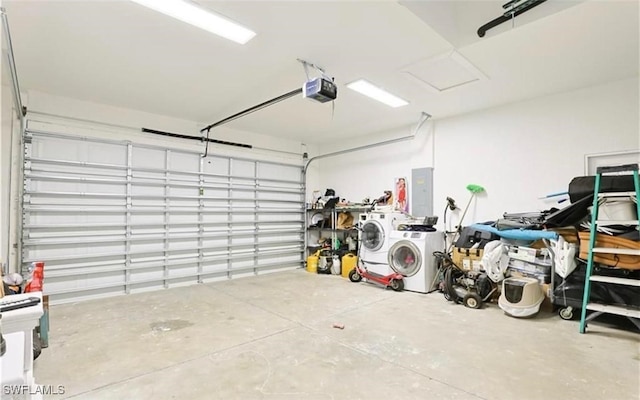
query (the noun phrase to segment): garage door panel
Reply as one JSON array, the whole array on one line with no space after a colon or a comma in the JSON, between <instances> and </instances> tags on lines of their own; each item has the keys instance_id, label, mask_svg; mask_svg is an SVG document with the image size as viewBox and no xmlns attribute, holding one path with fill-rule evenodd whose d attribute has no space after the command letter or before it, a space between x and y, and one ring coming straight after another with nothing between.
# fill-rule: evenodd
<instances>
[{"instance_id":1,"label":"garage door panel","mask_svg":"<svg viewBox=\"0 0 640 400\"><path fill-rule=\"evenodd\" d=\"M97 194L102 193L125 194L125 185L93 184L88 184L80 181L80 178L74 177L75 181L51 180L42 177L40 178L31 178L30 183L31 189L35 191L46 192L87 193L93 193Z\"/></svg>"},{"instance_id":2,"label":"garage door panel","mask_svg":"<svg viewBox=\"0 0 640 400\"><path fill-rule=\"evenodd\" d=\"M164 179L163 177L163 181L159 180L157 185L139 185L133 182L131 189L131 194L135 199L138 196L165 196Z\"/></svg>"},{"instance_id":3,"label":"garage door panel","mask_svg":"<svg viewBox=\"0 0 640 400\"><path fill-rule=\"evenodd\" d=\"M141 293L160 290L164 288L161 280L153 279L151 281L131 282L129 286L130 293Z\"/></svg>"},{"instance_id":4,"label":"garage door panel","mask_svg":"<svg viewBox=\"0 0 640 400\"><path fill-rule=\"evenodd\" d=\"M127 226L132 238L140 236L145 236L155 234L164 235L166 229L164 219L158 217L156 218L148 218L152 216L147 215L146 218L131 218L131 223L127 225Z\"/></svg>"},{"instance_id":5,"label":"garage door panel","mask_svg":"<svg viewBox=\"0 0 640 400\"><path fill-rule=\"evenodd\" d=\"M88 271L93 272L98 272L104 270L122 270L125 263L125 259L124 255L117 255L113 257L105 257L92 259L62 258L58 260L50 260L46 262L46 277L53 276L61 277L67 275L73 275Z\"/></svg>"},{"instance_id":6,"label":"garage door panel","mask_svg":"<svg viewBox=\"0 0 640 400\"><path fill-rule=\"evenodd\" d=\"M199 171L199 168L201 159L200 155L191 153L187 153L176 151L169 151L169 169L173 171L180 171L195 172Z\"/></svg>"},{"instance_id":7,"label":"garage door panel","mask_svg":"<svg viewBox=\"0 0 640 400\"><path fill-rule=\"evenodd\" d=\"M115 199L111 198L99 199L95 199L85 196L74 198L66 195L62 196L31 195L30 200L30 205L43 206L51 205L55 207L58 206L69 207L76 206L80 207L89 206L98 206L123 207L127 204L125 199Z\"/></svg>"},{"instance_id":8,"label":"garage door panel","mask_svg":"<svg viewBox=\"0 0 640 400\"><path fill-rule=\"evenodd\" d=\"M282 235L273 235L268 235L258 237L257 242L258 244L289 243L294 243L300 240L301 238L300 234Z\"/></svg>"},{"instance_id":9,"label":"garage door panel","mask_svg":"<svg viewBox=\"0 0 640 400\"><path fill-rule=\"evenodd\" d=\"M171 199L171 200L167 202L168 206L172 208L178 208L183 209L186 211L192 211L197 212L198 207L199 203L197 199L190 200L182 199Z\"/></svg>"},{"instance_id":10,"label":"garage door panel","mask_svg":"<svg viewBox=\"0 0 640 400\"><path fill-rule=\"evenodd\" d=\"M226 247L230 243L228 238L216 238L218 239L211 238L206 238L201 241L205 256L215 250Z\"/></svg>"},{"instance_id":11,"label":"garage door panel","mask_svg":"<svg viewBox=\"0 0 640 400\"><path fill-rule=\"evenodd\" d=\"M248 245L252 245L256 242L255 241L253 236L247 237L240 237L236 236L232 238L232 244L240 246L241 245L245 246Z\"/></svg>"},{"instance_id":12,"label":"garage door panel","mask_svg":"<svg viewBox=\"0 0 640 400\"><path fill-rule=\"evenodd\" d=\"M208 156L203 164L203 172L207 174L229 175L229 158L225 157L213 156Z\"/></svg>"},{"instance_id":13,"label":"garage door panel","mask_svg":"<svg viewBox=\"0 0 640 400\"><path fill-rule=\"evenodd\" d=\"M234 177L255 177L255 170L256 166L254 161L232 159L231 164L230 175Z\"/></svg>"},{"instance_id":14,"label":"garage door panel","mask_svg":"<svg viewBox=\"0 0 640 400\"><path fill-rule=\"evenodd\" d=\"M73 277L47 277L46 284L52 292L63 293L67 292L92 291L109 288L109 292L124 293L124 286L125 278L123 273L117 273L87 274L79 274Z\"/></svg>"},{"instance_id":15,"label":"garage door panel","mask_svg":"<svg viewBox=\"0 0 640 400\"><path fill-rule=\"evenodd\" d=\"M176 187L170 187L170 195L173 196L181 196L192 197L197 198L199 195L199 188L197 187L182 187L178 186ZM192 183L195 186L198 182L196 181Z\"/></svg>"},{"instance_id":16,"label":"garage door panel","mask_svg":"<svg viewBox=\"0 0 640 400\"><path fill-rule=\"evenodd\" d=\"M295 166L215 155L202 159L201 154L123 142L51 135L31 132L31 143L25 140L25 163L24 222L22 250L23 269L32 261L43 260L48 273L44 292L50 295L53 303L145 291L222 279L272 270L282 263L298 266L303 244L302 185L299 166Z\"/></svg>"},{"instance_id":17,"label":"garage door panel","mask_svg":"<svg viewBox=\"0 0 640 400\"><path fill-rule=\"evenodd\" d=\"M164 242L160 239L155 239L154 241L136 242L132 242L130 245L130 252L135 254L138 253L161 252L163 252L165 247Z\"/></svg>"},{"instance_id":18,"label":"garage door panel","mask_svg":"<svg viewBox=\"0 0 640 400\"><path fill-rule=\"evenodd\" d=\"M215 259L205 260L201 262L202 274L212 273L219 273L228 270L228 258L224 256L219 256Z\"/></svg>"},{"instance_id":19,"label":"garage door panel","mask_svg":"<svg viewBox=\"0 0 640 400\"><path fill-rule=\"evenodd\" d=\"M138 185L140 189L141 188L163 187L166 180L166 172L161 170L153 172L136 170L131 171L131 181L134 185Z\"/></svg>"},{"instance_id":20,"label":"garage door panel","mask_svg":"<svg viewBox=\"0 0 640 400\"><path fill-rule=\"evenodd\" d=\"M184 265L173 266L169 269L168 273L170 278L181 277L188 277L192 282L194 277L197 277L198 273L197 259L190 262L192 263Z\"/></svg>"},{"instance_id":21,"label":"garage door panel","mask_svg":"<svg viewBox=\"0 0 640 400\"><path fill-rule=\"evenodd\" d=\"M133 212L130 216L130 221L132 225L149 224L164 224L165 220L165 216L164 212L151 212L141 213L143 212L137 213Z\"/></svg>"},{"instance_id":22,"label":"garage door panel","mask_svg":"<svg viewBox=\"0 0 640 400\"><path fill-rule=\"evenodd\" d=\"M37 177L56 179L63 181L77 182L78 181L103 183L108 184L121 184L125 183L126 171L124 164L95 164L91 161L79 161L75 162L71 161L60 162L47 159L38 159L33 162L31 169L31 174Z\"/></svg>"},{"instance_id":23,"label":"garage door panel","mask_svg":"<svg viewBox=\"0 0 640 400\"><path fill-rule=\"evenodd\" d=\"M240 209L244 208L245 210L249 209L253 210L255 207L255 203L256 203L254 199L234 198L232 201L232 207L236 207Z\"/></svg>"},{"instance_id":24,"label":"garage door panel","mask_svg":"<svg viewBox=\"0 0 640 400\"><path fill-rule=\"evenodd\" d=\"M228 249L220 248L206 248L202 250L202 255L206 260L207 262L212 261L226 260L226 259L230 258L230 252Z\"/></svg>"},{"instance_id":25,"label":"garage door panel","mask_svg":"<svg viewBox=\"0 0 640 400\"><path fill-rule=\"evenodd\" d=\"M297 254L283 255L279 254L271 255L267 254L261 258L261 262L268 263L280 263L287 264L299 262L301 261L301 255Z\"/></svg>"},{"instance_id":26,"label":"garage door panel","mask_svg":"<svg viewBox=\"0 0 640 400\"><path fill-rule=\"evenodd\" d=\"M124 250L124 244L103 245L99 246L95 245L89 245L75 244L77 245L59 246L47 246L29 245L29 259L36 261L45 261L52 258L56 259L59 258L100 255L116 255L123 254Z\"/></svg>"},{"instance_id":27,"label":"garage door panel","mask_svg":"<svg viewBox=\"0 0 640 400\"><path fill-rule=\"evenodd\" d=\"M236 213L235 211L238 211L238 209L234 208L234 214L230 215L231 219L228 220L233 223L237 222L247 224L245 223L256 221L257 215L260 215L254 209L246 210L246 212L242 212ZM228 219L228 216L225 215L223 218ZM244 210L239 210L242 211Z\"/></svg>"},{"instance_id":28,"label":"garage door panel","mask_svg":"<svg viewBox=\"0 0 640 400\"><path fill-rule=\"evenodd\" d=\"M171 213L169 219L170 223L185 224L189 223L195 225L198 223L198 215L197 211L186 212L177 211L179 212Z\"/></svg>"},{"instance_id":29,"label":"garage door panel","mask_svg":"<svg viewBox=\"0 0 640 400\"><path fill-rule=\"evenodd\" d=\"M260 200L277 202L278 201L287 202L291 202L301 204L302 202L301 196L299 192L297 193L282 193L284 192L276 193L272 193L268 192L266 193L258 193L256 197Z\"/></svg>"},{"instance_id":30,"label":"garage door panel","mask_svg":"<svg viewBox=\"0 0 640 400\"><path fill-rule=\"evenodd\" d=\"M197 236L200 230L199 230L198 226L190 224L186 225L175 223L175 225L169 225L169 228L165 231L167 231L170 237L179 237L180 235Z\"/></svg>"},{"instance_id":31,"label":"garage door panel","mask_svg":"<svg viewBox=\"0 0 640 400\"><path fill-rule=\"evenodd\" d=\"M290 217L287 219L283 219L272 221L259 221L256 225L258 229L271 230L289 230L294 229L300 231L303 226L303 221L295 220Z\"/></svg>"},{"instance_id":32,"label":"garage door panel","mask_svg":"<svg viewBox=\"0 0 640 400\"><path fill-rule=\"evenodd\" d=\"M172 251L175 250L183 250L187 249L192 250L197 249L198 245L198 239L188 238L190 239L184 239L177 236L172 236L171 240L168 244L168 249Z\"/></svg>"},{"instance_id":33,"label":"garage door panel","mask_svg":"<svg viewBox=\"0 0 640 400\"><path fill-rule=\"evenodd\" d=\"M70 233L62 234L49 232L46 236L38 232L30 233L24 237L24 244L31 246L36 249L39 248L70 248L73 250L80 248L82 246L89 246L95 249L98 249L113 243L125 243L125 233L118 233L111 232L107 234L92 231L91 236L84 233Z\"/></svg>"},{"instance_id":34,"label":"garage door panel","mask_svg":"<svg viewBox=\"0 0 640 400\"><path fill-rule=\"evenodd\" d=\"M94 234L98 236L112 237L113 236L120 236L124 237L126 235L126 231L123 226L113 226L91 229L76 225L76 226L71 225L66 227L62 226L57 227L53 226L49 227L49 226L38 227L34 224L29 230L28 239L53 239L62 237L66 238L85 237L89 234Z\"/></svg>"},{"instance_id":35,"label":"garage door panel","mask_svg":"<svg viewBox=\"0 0 640 400\"><path fill-rule=\"evenodd\" d=\"M132 269L130 273L130 283L133 284L147 282L153 280L157 280L156 283L161 283L164 277L165 273L165 268L162 266L157 266L155 267L149 267Z\"/></svg>"},{"instance_id":36,"label":"garage door panel","mask_svg":"<svg viewBox=\"0 0 640 400\"><path fill-rule=\"evenodd\" d=\"M131 151L132 157L132 168L144 168L157 169L166 167L166 150L156 149L158 148L152 148L140 147L134 146Z\"/></svg>"},{"instance_id":37,"label":"garage door panel","mask_svg":"<svg viewBox=\"0 0 640 400\"><path fill-rule=\"evenodd\" d=\"M286 180L298 182L300 181L301 171L301 167L285 166L267 163L259 162L257 168L257 177L265 179Z\"/></svg>"},{"instance_id":38,"label":"garage door panel","mask_svg":"<svg viewBox=\"0 0 640 400\"><path fill-rule=\"evenodd\" d=\"M120 145L104 143L95 143L80 141L73 139L65 139L58 137L34 137L32 141L32 148L37 158L45 158L58 161L85 162L90 162L96 164L113 164L124 163L127 157L126 148Z\"/></svg>"},{"instance_id":39,"label":"garage door panel","mask_svg":"<svg viewBox=\"0 0 640 400\"><path fill-rule=\"evenodd\" d=\"M94 143L86 141L80 150L84 155L84 161L89 161L96 164L116 164L118 165L125 164L127 159L127 150L125 146L105 143Z\"/></svg>"},{"instance_id":40,"label":"garage door panel","mask_svg":"<svg viewBox=\"0 0 640 400\"><path fill-rule=\"evenodd\" d=\"M65 177L69 178L80 177L85 177L88 179L104 179L121 180L126 177L126 170L123 165L111 164L105 164L90 166L86 166L81 162L74 162L70 161L61 163L46 159L40 159L33 162L30 169L33 175L48 177Z\"/></svg>"},{"instance_id":41,"label":"garage door panel","mask_svg":"<svg viewBox=\"0 0 640 400\"><path fill-rule=\"evenodd\" d=\"M229 179L227 185L230 189L247 190L252 190L256 188L256 180L252 178L251 179L234 176Z\"/></svg>"},{"instance_id":42,"label":"garage door panel","mask_svg":"<svg viewBox=\"0 0 640 400\"><path fill-rule=\"evenodd\" d=\"M74 161L81 160L84 156L82 149L83 143L73 140L56 138L34 137L32 141L32 148L37 157L48 158L56 160Z\"/></svg>"},{"instance_id":43,"label":"garage door panel","mask_svg":"<svg viewBox=\"0 0 640 400\"><path fill-rule=\"evenodd\" d=\"M229 175L207 174L206 172L202 174L203 183L206 185L219 188L227 188L230 184L231 177Z\"/></svg>"},{"instance_id":44,"label":"garage door panel","mask_svg":"<svg viewBox=\"0 0 640 400\"><path fill-rule=\"evenodd\" d=\"M203 229L203 234L204 232L203 238L208 237L211 235L221 236L229 232L229 231L234 228L229 228L229 224L225 221L225 223L223 224L214 225L210 226L204 226ZM231 226L237 226L234 222Z\"/></svg>"},{"instance_id":45,"label":"garage door panel","mask_svg":"<svg viewBox=\"0 0 640 400\"><path fill-rule=\"evenodd\" d=\"M142 199L132 198L130 202L132 210L131 211L132 216L141 217L147 215L153 215L159 213L164 213L166 205L164 200Z\"/></svg>"},{"instance_id":46,"label":"garage door panel","mask_svg":"<svg viewBox=\"0 0 640 400\"><path fill-rule=\"evenodd\" d=\"M198 169L191 171L185 172L174 170L170 170L167 175L170 179L172 185L176 187L185 186L187 187L192 186L197 186L200 180Z\"/></svg>"},{"instance_id":47,"label":"garage door panel","mask_svg":"<svg viewBox=\"0 0 640 400\"><path fill-rule=\"evenodd\" d=\"M248 200L252 202L254 201L255 197L255 193L252 191L236 190L232 190L232 194L231 196L234 200L239 199Z\"/></svg>"},{"instance_id":48,"label":"garage door panel","mask_svg":"<svg viewBox=\"0 0 640 400\"><path fill-rule=\"evenodd\" d=\"M225 185L225 188L215 188L207 187L205 186L203 190L202 196L206 199L209 198L227 198L229 191L226 187Z\"/></svg>"},{"instance_id":49,"label":"garage door panel","mask_svg":"<svg viewBox=\"0 0 640 400\"><path fill-rule=\"evenodd\" d=\"M222 198L216 199L206 198L202 201L204 209L203 212L205 213L213 211L229 211L230 207L228 198L220 197Z\"/></svg>"}]
</instances>

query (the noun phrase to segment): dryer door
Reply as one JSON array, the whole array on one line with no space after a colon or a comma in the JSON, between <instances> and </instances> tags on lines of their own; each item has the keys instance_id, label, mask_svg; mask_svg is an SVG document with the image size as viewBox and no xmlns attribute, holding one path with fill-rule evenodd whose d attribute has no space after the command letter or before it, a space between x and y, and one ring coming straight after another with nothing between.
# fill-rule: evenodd
<instances>
[{"instance_id":1,"label":"dryer door","mask_svg":"<svg viewBox=\"0 0 640 400\"><path fill-rule=\"evenodd\" d=\"M361 234L362 246L370 251L378 251L383 245L385 241L385 233L382 225L378 221L374 220L367 220L363 225Z\"/></svg>"},{"instance_id":2,"label":"dryer door","mask_svg":"<svg viewBox=\"0 0 640 400\"><path fill-rule=\"evenodd\" d=\"M408 240L402 240L397 242L389 249L388 258L388 263L394 271L403 275L406 277L410 277L416 274L422 267L423 256L422 253L416 244Z\"/></svg>"}]
</instances>

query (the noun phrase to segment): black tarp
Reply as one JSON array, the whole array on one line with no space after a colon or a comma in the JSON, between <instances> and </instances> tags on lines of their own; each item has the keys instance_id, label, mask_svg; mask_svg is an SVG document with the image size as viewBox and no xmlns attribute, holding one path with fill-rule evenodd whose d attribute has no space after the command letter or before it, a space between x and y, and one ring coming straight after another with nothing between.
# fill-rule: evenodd
<instances>
[{"instance_id":1,"label":"black tarp","mask_svg":"<svg viewBox=\"0 0 640 400\"><path fill-rule=\"evenodd\" d=\"M582 177L576 177L572 179L569 185L569 196L571 203L575 203L584 198L593 195L595 183L595 176L584 176ZM605 175L601 177L600 188L600 192L631 192L635 191L633 179L632 175L613 176Z\"/></svg>"},{"instance_id":2,"label":"black tarp","mask_svg":"<svg viewBox=\"0 0 640 400\"><path fill-rule=\"evenodd\" d=\"M572 226L576 226L589 215L588 207L592 206L593 200L593 192L585 197L562 209L548 215L542 224L547 228L554 228Z\"/></svg>"}]
</instances>

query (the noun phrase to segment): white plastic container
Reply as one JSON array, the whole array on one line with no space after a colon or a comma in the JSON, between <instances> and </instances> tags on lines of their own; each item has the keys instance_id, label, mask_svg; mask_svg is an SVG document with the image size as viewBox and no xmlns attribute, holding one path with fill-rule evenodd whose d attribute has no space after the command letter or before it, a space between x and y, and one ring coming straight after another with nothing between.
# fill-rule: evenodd
<instances>
[{"instance_id":1,"label":"white plastic container","mask_svg":"<svg viewBox=\"0 0 640 400\"><path fill-rule=\"evenodd\" d=\"M598 219L610 221L615 220L637 220L636 211L636 204L630 200L611 200L609 199L598 207Z\"/></svg>"},{"instance_id":2,"label":"white plastic container","mask_svg":"<svg viewBox=\"0 0 640 400\"><path fill-rule=\"evenodd\" d=\"M332 258L331 273L336 275L340 275L341 273L341 263L340 258L336 253Z\"/></svg>"}]
</instances>

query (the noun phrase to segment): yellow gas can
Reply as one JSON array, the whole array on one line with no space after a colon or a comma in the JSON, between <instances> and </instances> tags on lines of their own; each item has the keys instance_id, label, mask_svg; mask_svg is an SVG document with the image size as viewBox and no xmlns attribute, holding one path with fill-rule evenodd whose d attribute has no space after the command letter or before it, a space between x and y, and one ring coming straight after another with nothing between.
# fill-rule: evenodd
<instances>
[{"instance_id":1,"label":"yellow gas can","mask_svg":"<svg viewBox=\"0 0 640 400\"><path fill-rule=\"evenodd\" d=\"M317 270L319 258L319 251L318 251L308 257L307 260L307 264L306 268L308 272L313 273L317 273Z\"/></svg>"},{"instance_id":2,"label":"yellow gas can","mask_svg":"<svg viewBox=\"0 0 640 400\"><path fill-rule=\"evenodd\" d=\"M355 254L348 253L342 257L342 269L341 273L342 277L348 278L350 271L356 268L358 258Z\"/></svg>"}]
</instances>

